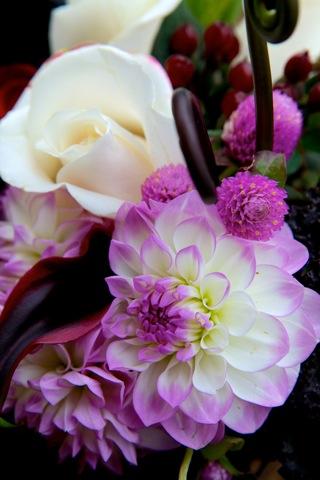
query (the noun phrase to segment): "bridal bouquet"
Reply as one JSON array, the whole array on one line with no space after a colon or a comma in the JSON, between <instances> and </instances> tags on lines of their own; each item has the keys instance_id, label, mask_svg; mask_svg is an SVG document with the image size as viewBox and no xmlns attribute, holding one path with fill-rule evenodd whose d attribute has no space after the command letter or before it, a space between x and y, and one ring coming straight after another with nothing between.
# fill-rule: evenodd
<instances>
[{"instance_id":1,"label":"bridal bouquet","mask_svg":"<svg viewBox=\"0 0 320 480\"><path fill-rule=\"evenodd\" d=\"M227 452L242 448L244 434L253 434L264 424L272 408L285 404L297 381L301 364L312 353L320 338L320 295L298 281L295 275L308 261L308 248L295 238L286 220L292 199L305 196L309 187L315 187L320 177L318 139L320 100L319 65L305 52L282 58L284 77L260 97L255 51L251 52L253 66L241 56L239 37L225 19L233 21L242 15L237 2L225 2L225 11L213 2L209 10L202 2L171 0L146 1L72 0L52 11L49 35L52 54L33 76L20 84L24 89L16 103L4 109L0 127L0 174L5 183L1 196L0 251L0 395L3 424L24 425L57 442L61 459L76 457L83 466L102 466L119 474L154 452L186 448L181 467L172 478L186 479L193 451L201 451L192 479L224 480L245 472L231 463ZM263 132L259 126L259 104L271 97L271 114L264 110L265 121L271 120L273 137L270 148L257 148ZM265 16L271 12L261 1Z\"/></svg>"}]
</instances>

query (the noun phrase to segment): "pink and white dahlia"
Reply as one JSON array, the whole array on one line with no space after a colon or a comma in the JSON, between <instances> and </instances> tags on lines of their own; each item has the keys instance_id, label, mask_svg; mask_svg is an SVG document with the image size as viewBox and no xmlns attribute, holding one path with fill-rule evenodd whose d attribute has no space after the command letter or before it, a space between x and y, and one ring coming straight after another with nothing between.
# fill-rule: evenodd
<instances>
[{"instance_id":1,"label":"pink and white dahlia","mask_svg":"<svg viewBox=\"0 0 320 480\"><path fill-rule=\"evenodd\" d=\"M84 211L70 196L66 191L61 190L44 194L32 194L12 187L7 189L1 200L4 220L0 222L0 304L4 303L7 296L21 276L39 260L51 256L64 256L77 255L80 244L83 237L94 223L102 220Z\"/></svg>"},{"instance_id":2,"label":"pink and white dahlia","mask_svg":"<svg viewBox=\"0 0 320 480\"><path fill-rule=\"evenodd\" d=\"M64 344L42 346L36 351L28 355L19 365L14 375L6 404L6 409L13 409L16 423L24 423L30 428L34 428L44 435L62 434L61 457L81 455L94 468L99 460L116 471L120 468L121 454L131 463L136 463L136 452L135 445L138 441L138 433L119 418L119 414L130 405L132 388L136 373L128 373L110 372L105 363L106 349L108 344L99 327L78 340Z\"/></svg>"},{"instance_id":3,"label":"pink and white dahlia","mask_svg":"<svg viewBox=\"0 0 320 480\"><path fill-rule=\"evenodd\" d=\"M118 213L115 232L110 249L110 265L116 275L107 279L110 290L116 298L104 319L104 331L109 335L110 330L118 339L110 344L107 351L107 361L110 369L138 371L138 377L133 390L133 405L145 426L160 424L176 441L193 448L199 448L222 436L224 424L241 433L253 432L264 422L271 408L284 403L293 387L298 375L300 363L307 358L316 345L320 332L319 312L320 296L304 287L291 275L306 262L306 249L293 239L289 229L285 227L268 242L257 242L243 239L227 234L215 206L204 206L196 192L192 191L178 197L160 209L148 210L145 204L137 205L125 204Z\"/></svg>"}]
</instances>

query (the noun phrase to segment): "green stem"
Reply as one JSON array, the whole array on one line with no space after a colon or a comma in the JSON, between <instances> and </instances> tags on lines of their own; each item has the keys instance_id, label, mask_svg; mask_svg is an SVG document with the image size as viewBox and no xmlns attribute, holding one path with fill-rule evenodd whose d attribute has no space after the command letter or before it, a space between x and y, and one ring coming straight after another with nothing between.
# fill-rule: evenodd
<instances>
[{"instance_id":1,"label":"green stem","mask_svg":"<svg viewBox=\"0 0 320 480\"><path fill-rule=\"evenodd\" d=\"M178 480L187 480L188 471L190 466L193 454L193 450L189 448L187 448L180 468Z\"/></svg>"}]
</instances>

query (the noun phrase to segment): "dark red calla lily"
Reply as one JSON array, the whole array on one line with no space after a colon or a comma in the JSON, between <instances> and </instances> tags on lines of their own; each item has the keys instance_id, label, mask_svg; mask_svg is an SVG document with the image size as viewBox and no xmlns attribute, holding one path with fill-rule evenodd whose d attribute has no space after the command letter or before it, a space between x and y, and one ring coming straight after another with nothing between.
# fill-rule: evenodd
<instances>
[{"instance_id":1,"label":"dark red calla lily","mask_svg":"<svg viewBox=\"0 0 320 480\"><path fill-rule=\"evenodd\" d=\"M61 343L73 340L90 331L100 320L102 315L110 304L111 298L105 279L111 272L108 260L108 253L110 242L110 234L103 226L95 225L84 239L78 257L71 258L53 257L40 261L22 277L8 298L0 318L0 409L4 402L13 372L20 361L38 343Z\"/></svg>"}]
</instances>

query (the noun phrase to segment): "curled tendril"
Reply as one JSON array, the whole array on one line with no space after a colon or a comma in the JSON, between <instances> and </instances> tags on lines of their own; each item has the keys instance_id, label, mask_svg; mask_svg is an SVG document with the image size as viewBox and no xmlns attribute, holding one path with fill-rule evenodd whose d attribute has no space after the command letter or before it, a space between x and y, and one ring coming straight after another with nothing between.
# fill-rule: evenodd
<instances>
[{"instance_id":1,"label":"curled tendril","mask_svg":"<svg viewBox=\"0 0 320 480\"><path fill-rule=\"evenodd\" d=\"M262 0L245 0L247 10L247 14L251 17L251 20L255 27L263 38L270 43L281 43L290 37L294 30L298 19L298 13L299 9L298 0L277 0L269 1L269 5L271 4L271 8L267 8L266 3L268 3Z\"/></svg>"},{"instance_id":2,"label":"curled tendril","mask_svg":"<svg viewBox=\"0 0 320 480\"><path fill-rule=\"evenodd\" d=\"M272 150L273 146L273 109L272 82L267 44L267 42L274 43L279 43L287 39L293 32L297 22L298 16L298 0L273 0L268 2L272 4L272 8L267 8L266 3L262 0L243 0L250 56L253 70L255 103L256 109L256 151L267 150Z\"/></svg>"},{"instance_id":3,"label":"curled tendril","mask_svg":"<svg viewBox=\"0 0 320 480\"><path fill-rule=\"evenodd\" d=\"M211 143L202 113L200 109L198 100L188 89L180 88L173 93L172 104L173 113L179 137L181 149L183 153L192 179L202 199L206 203L214 203L216 198L215 191L215 181L218 177L217 172L217 168Z\"/></svg>"}]
</instances>

